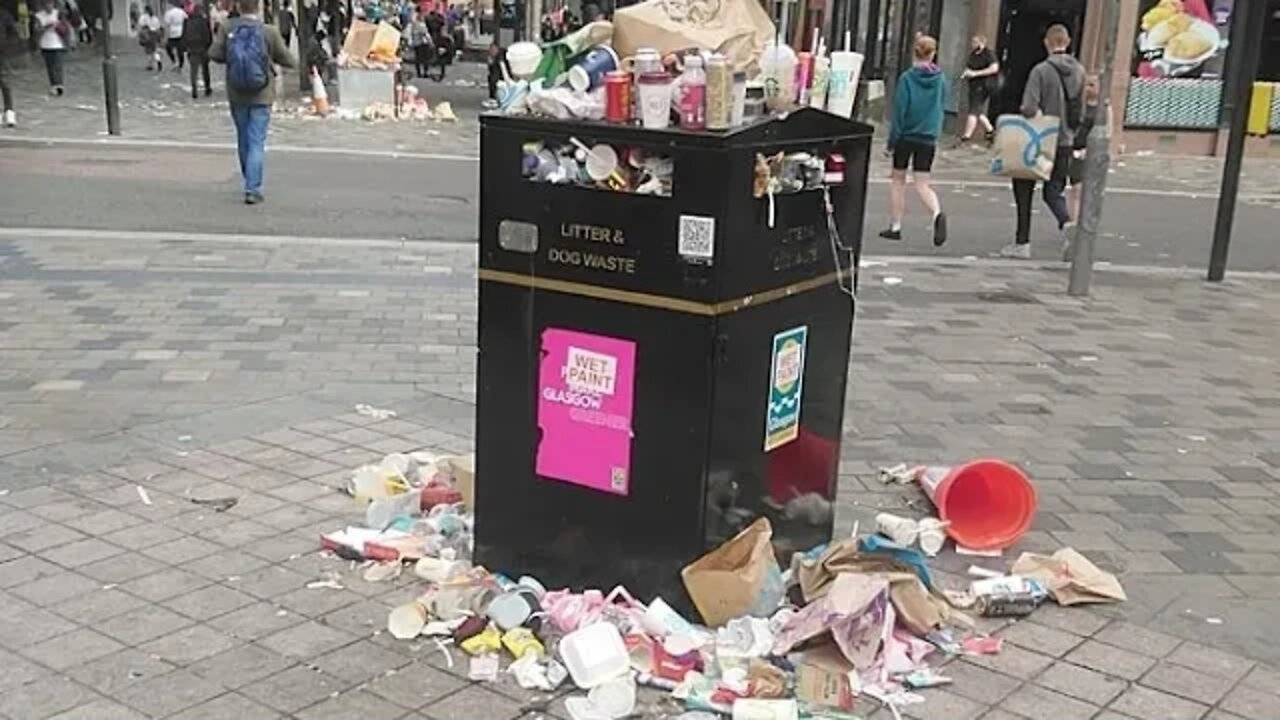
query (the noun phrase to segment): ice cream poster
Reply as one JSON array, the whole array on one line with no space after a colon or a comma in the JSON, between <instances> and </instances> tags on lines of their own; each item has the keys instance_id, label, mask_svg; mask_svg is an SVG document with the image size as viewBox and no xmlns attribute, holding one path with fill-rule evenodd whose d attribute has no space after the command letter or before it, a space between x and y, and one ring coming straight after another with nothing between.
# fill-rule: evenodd
<instances>
[{"instance_id":1,"label":"ice cream poster","mask_svg":"<svg viewBox=\"0 0 1280 720\"><path fill-rule=\"evenodd\" d=\"M547 328L542 332L537 407L537 420L541 435L536 454L536 473L544 477L624 496L629 494L635 366L635 342L557 328Z\"/></svg>"},{"instance_id":2,"label":"ice cream poster","mask_svg":"<svg viewBox=\"0 0 1280 720\"><path fill-rule=\"evenodd\" d=\"M800 413L802 398L804 368L808 326L800 326L778 333L773 337L767 407L766 412L764 449L766 453L796 439L799 433Z\"/></svg>"}]
</instances>

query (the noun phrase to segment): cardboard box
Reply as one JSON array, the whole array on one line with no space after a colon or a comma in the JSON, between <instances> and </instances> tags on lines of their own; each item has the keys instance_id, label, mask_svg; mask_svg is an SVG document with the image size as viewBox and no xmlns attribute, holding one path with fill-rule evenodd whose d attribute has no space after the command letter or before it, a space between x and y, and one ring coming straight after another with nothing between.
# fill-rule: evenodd
<instances>
[{"instance_id":1,"label":"cardboard box","mask_svg":"<svg viewBox=\"0 0 1280 720\"><path fill-rule=\"evenodd\" d=\"M797 698L809 704L846 711L854 711L860 692L860 682L853 667L843 656L838 647L833 644L826 644L805 652L797 668L796 685Z\"/></svg>"}]
</instances>

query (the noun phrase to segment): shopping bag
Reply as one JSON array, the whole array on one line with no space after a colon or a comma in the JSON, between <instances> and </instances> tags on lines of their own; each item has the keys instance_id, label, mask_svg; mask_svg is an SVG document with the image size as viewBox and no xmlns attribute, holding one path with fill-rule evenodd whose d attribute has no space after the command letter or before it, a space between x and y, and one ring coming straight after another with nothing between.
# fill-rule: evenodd
<instances>
[{"instance_id":1,"label":"shopping bag","mask_svg":"<svg viewBox=\"0 0 1280 720\"><path fill-rule=\"evenodd\" d=\"M1005 176L1017 179L1048 180L1052 172L1060 128L1060 119L1054 116L1040 115L1033 118L1027 118L1019 114L1001 115L997 120L995 131L994 153L991 169L992 174Z\"/></svg>"},{"instance_id":2,"label":"shopping bag","mask_svg":"<svg viewBox=\"0 0 1280 720\"><path fill-rule=\"evenodd\" d=\"M633 56L638 48L654 48L662 55L683 50L705 48L724 55L734 71L751 71L758 68L758 60L765 46L775 34L774 24L760 3L755 0L647 0L618 10L614 14L613 47L621 58Z\"/></svg>"},{"instance_id":3,"label":"shopping bag","mask_svg":"<svg viewBox=\"0 0 1280 720\"><path fill-rule=\"evenodd\" d=\"M1118 579L1112 574L1102 570L1073 548L1063 548L1049 556L1025 553L1015 562L1011 570L1013 574L1042 582L1057 602L1064 606L1077 604L1125 601L1127 596Z\"/></svg>"},{"instance_id":4,"label":"shopping bag","mask_svg":"<svg viewBox=\"0 0 1280 720\"><path fill-rule=\"evenodd\" d=\"M785 595L780 569L774 555L771 541L772 529L769 519L762 517L736 536L683 569L681 575L689 595L706 624L711 627L720 626L737 617L746 616L767 617L775 611Z\"/></svg>"}]
</instances>

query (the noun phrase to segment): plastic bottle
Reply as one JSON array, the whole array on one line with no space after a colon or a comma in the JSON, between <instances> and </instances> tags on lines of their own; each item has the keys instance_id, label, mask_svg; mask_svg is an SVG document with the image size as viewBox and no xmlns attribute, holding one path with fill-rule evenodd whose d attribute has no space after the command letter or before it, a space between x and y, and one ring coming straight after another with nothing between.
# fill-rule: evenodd
<instances>
[{"instance_id":1,"label":"plastic bottle","mask_svg":"<svg viewBox=\"0 0 1280 720\"><path fill-rule=\"evenodd\" d=\"M707 79L706 102L706 128L720 130L732 127L733 107L733 74L724 55L715 54L710 57L706 70Z\"/></svg>"},{"instance_id":2,"label":"plastic bottle","mask_svg":"<svg viewBox=\"0 0 1280 720\"><path fill-rule=\"evenodd\" d=\"M689 130L701 130L706 128L706 100L707 80L703 60L700 56L694 55L686 58L684 70L680 78L679 103L680 127Z\"/></svg>"}]
</instances>

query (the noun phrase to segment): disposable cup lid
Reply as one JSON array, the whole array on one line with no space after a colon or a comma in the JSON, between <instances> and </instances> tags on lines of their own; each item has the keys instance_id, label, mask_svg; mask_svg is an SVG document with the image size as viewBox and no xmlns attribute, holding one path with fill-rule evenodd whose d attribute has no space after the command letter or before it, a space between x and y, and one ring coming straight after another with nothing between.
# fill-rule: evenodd
<instances>
[{"instance_id":1,"label":"disposable cup lid","mask_svg":"<svg viewBox=\"0 0 1280 720\"><path fill-rule=\"evenodd\" d=\"M666 84L671 82L671 76L666 72L651 72L639 75L638 82L641 84Z\"/></svg>"}]
</instances>

